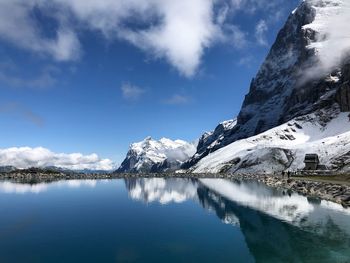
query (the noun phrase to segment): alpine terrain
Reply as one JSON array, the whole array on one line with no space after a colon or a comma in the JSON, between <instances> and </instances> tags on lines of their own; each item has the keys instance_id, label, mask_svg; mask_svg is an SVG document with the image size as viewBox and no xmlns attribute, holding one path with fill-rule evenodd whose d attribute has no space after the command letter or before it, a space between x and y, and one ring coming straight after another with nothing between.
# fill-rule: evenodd
<instances>
[{"instance_id":1,"label":"alpine terrain","mask_svg":"<svg viewBox=\"0 0 350 263\"><path fill-rule=\"evenodd\" d=\"M301 169L303 165L303 158L306 153L318 153L321 157L321 162L332 169L343 170L349 170L350 142L350 124L349 120L350 102L350 55L345 52L334 56L338 60L326 63L328 58L331 33L329 32L330 24L337 21L342 12L349 11L350 5L344 0L304 0L289 16L286 23L279 33L276 40L256 76L251 83L249 92L245 97L242 107L236 119L220 123L213 132L206 133L200 137L195 154L182 164L182 169L187 169L192 172L229 172L279 171L287 169ZM129 153L121 168L134 166L134 160ZM348 49L341 47L343 51Z\"/></svg>"},{"instance_id":2,"label":"alpine terrain","mask_svg":"<svg viewBox=\"0 0 350 263\"><path fill-rule=\"evenodd\" d=\"M180 140L173 141L169 139L163 138L158 141L154 140L150 136L140 142L132 144L127 154L126 158L122 163L117 172L130 172L134 173L143 172L160 172L173 171L179 169L183 162L189 159L196 151L196 146L197 145Z\"/></svg>"}]
</instances>

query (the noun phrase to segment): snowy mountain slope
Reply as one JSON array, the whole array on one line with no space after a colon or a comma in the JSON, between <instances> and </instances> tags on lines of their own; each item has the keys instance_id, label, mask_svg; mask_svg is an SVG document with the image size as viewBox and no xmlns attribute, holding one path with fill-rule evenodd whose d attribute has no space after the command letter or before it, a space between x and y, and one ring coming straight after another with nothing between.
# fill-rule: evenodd
<instances>
[{"instance_id":1,"label":"snowy mountain slope","mask_svg":"<svg viewBox=\"0 0 350 263\"><path fill-rule=\"evenodd\" d=\"M150 137L147 137L146 139L140 142L132 144L127 154L126 158L116 172L159 172L175 170L179 168L181 164L194 154L196 150L196 146L197 145L180 140L173 141L169 139L163 138L158 141L154 140Z\"/></svg>"},{"instance_id":2,"label":"snowy mountain slope","mask_svg":"<svg viewBox=\"0 0 350 263\"><path fill-rule=\"evenodd\" d=\"M349 113L341 113L336 110L331 113L320 110L316 113L296 118L284 124L260 134L246 139L239 140L210 154L198 162L191 170L194 173L203 173L208 172L212 173L225 172L251 173L262 172L270 173L276 171L282 171L288 169L295 170L304 168L304 158L306 153L315 153L319 154L321 163L331 168L346 171L350 170L350 158L345 158L349 163L344 162L344 156L350 155L350 126Z\"/></svg>"},{"instance_id":3,"label":"snowy mountain slope","mask_svg":"<svg viewBox=\"0 0 350 263\"><path fill-rule=\"evenodd\" d=\"M279 33L275 42L256 76L252 81L249 92L245 98L240 112L237 118L237 124L230 129L225 131L224 135L215 146L197 149L197 153L187 162L187 168L192 166L209 154L236 141L256 135L287 122L299 116L310 114L318 110L330 108L334 103L339 103L341 111L350 111L350 66L345 58L335 67L323 67L322 62L326 60L322 57L329 54L322 51L328 36L328 26L344 7L348 3L344 0L304 0L297 9L292 12L284 26ZM320 67L327 71L321 71Z\"/></svg>"},{"instance_id":4,"label":"snowy mountain slope","mask_svg":"<svg viewBox=\"0 0 350 263\"><path fill-rule=\"evenodd\" d=\"M206 154L207 152L211 152L216 150L217 148L216 147L220 145L222 141L231 131L236 125L237 123L237 119L233 119L231 120L223 121L216 127L214 131L204 133L200 138L198 142L197 148L195 156L194 156L182 165L182 168L185 169L189 168L194 164L196 164L192 161L202 157L202 155Z\"/></svg>"}]
</instances>

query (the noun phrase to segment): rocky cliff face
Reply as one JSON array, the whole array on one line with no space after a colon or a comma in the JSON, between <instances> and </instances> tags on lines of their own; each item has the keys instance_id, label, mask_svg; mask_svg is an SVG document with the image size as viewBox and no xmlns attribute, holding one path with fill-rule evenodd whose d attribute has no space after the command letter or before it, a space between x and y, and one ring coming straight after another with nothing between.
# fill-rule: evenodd
<instances>
[{"instance_id":1,"label":"rocky cliff face","mask_svg":"<svg viewBox=\"0 0 350 263\"><path fill-rule=\"evenodd\" d=\"M256 135L289 121L296 117L306 115L322 109L332 108L336 104L343 111L350 111L350 64L344 62L337 68L333 68L331 72L319 74L314 72L312 78L306 73L318 63L318 51L314 44L319 40L322 33L318 31L319 26L313 25L319 12L327 15L328 9L341 8L342 1L305 0L300 5L289 17L285 25L279 33L264 63L251 83L250 89L244 100L241 110L237 118L237 124L224 131L214 145L202 143L197 152L184 166L186 168L191 167L208 154L233 142Z\"/></svg>"},{"instance_id":2,"label":"rocky cliff face","mask_svg":"<svg viewBox=\"0 0 350 263\"><path fill-rule=\"evenodd\" d=\"M196 150L196 145L180 140L173 141L169 139L163 138L158 141L154 140L150 136L138 143L135 143L131 145L126 157L116 172L129 172L133 173L152 172L168 172L176 170L180 168L180 166L194 154Z\"/></svg>"},{"instance_id":3,"label":"rocky cliff face","mask_svg":"<svg viewBox=\"0 0 350 263\"><path fill-rule=\"evenodd\" d=\"M221 123L216 127L214 131L204 133L200 138L198 143L196 152L195 156L190 159L182 165L182 169L187 169L191 167L196 163L195 160L199 159L205 156L209 153L218 149L217 147L221 145L223 140L228 136L232 129L236 126L237 122L237 118L232 120L228 120Z\"/></svg>"},{"instance_id":4,"label":"rocky cliff face","mask_svg":"<svg viewBox=\"0 0 350 263\"><path fill-rule=\"evenodd\" d=\"M337 90L335 97L336 102L340 105L341 111L348 112L350 111L350 63L345 65L344 66L342 70L341 79L339 87Z\"/></svg>"}]
</instances>

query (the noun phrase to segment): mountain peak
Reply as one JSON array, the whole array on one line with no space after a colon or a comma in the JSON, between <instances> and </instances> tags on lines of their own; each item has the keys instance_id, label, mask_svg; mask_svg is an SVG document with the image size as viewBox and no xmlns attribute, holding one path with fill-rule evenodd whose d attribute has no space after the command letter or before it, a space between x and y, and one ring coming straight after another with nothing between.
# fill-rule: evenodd
<instances>
[{"instance_id":1,"label":"mountain peak","mask_svg":"<svg viewBox=\"0 0 350 263\"><path fill-rule=\"evenodd\" d=\"M173 140L166 138L162 138L159 140L154 140L150 137L147 137L146 139L140 142L134 143L131 145L129 150L125 159L117 171L120 172L160 172L174 170L178 169L182 163L192 156L196 150L196 145L180 140Z\"/></svg>"},{"instance_id":2,"label":"mountain peak","mask_svg":"<svg viewBox=\"0 0 350 263\"><path fill-rule=\"evenodd\" d=\"M151 136L147 136L144 140L145 141L151 141L152 139L152 137Z\"/></svg>"}]
</instances>

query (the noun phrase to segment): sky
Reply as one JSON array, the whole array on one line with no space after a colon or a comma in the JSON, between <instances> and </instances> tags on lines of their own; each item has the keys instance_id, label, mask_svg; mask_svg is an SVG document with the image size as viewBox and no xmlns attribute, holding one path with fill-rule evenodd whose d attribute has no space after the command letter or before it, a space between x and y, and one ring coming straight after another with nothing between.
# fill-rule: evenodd
<instances>
[{"instance_id":1,"label":"sky","mask_svg":"<svg viewBox=\"0 0 350 263\"><path fill-rule=\"evenodd\" d=\"M206 131L213 130L219 122L234 118L238 113L250 84L289 14L299 4L298 0L120 0L0 0L0 164L24 156L34 164L53 165L59 163L64 167L108 169L121 163L131 143L143 140L147 136L157 139L166 138L193 141Z\"/></svg>"}]
</instances>

